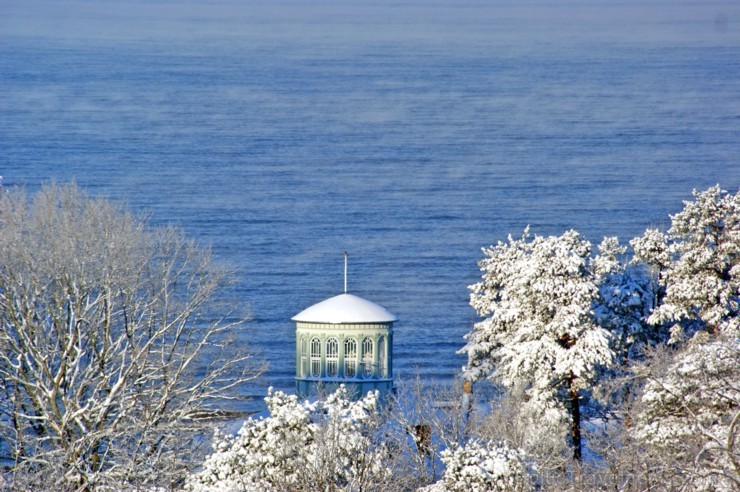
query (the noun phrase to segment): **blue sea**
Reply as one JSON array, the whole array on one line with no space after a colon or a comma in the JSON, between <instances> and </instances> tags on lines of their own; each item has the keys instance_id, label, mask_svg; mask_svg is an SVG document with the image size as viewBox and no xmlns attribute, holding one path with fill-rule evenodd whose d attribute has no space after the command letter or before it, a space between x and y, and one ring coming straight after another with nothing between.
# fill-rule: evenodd
<instances>
[{"instance_id":1,"label":"blue sea","mask_svg":"<svg viewBox=\"0 0 740 492\"><path fill-rule=\"evenodd\" d=\"M479 279L480 248L521 233L528 224L538 235L560 234L573 227L595 244L611 234L626 242L648 227L665 227L693 191L717 184L735 193L740 186L740 4L735 1L472 1L226 1L6 0L0 4L0 171L6 188L22 186L31 192L48 182L75 181L92 194L106 196L150 217L152 225L176 224L203 245L211 247L217 260L232 270L236 282L226 293L235 313L251 313L251 320L236 336L270 362L266 374L249 392L260 397L268 386L292 390L294 369L294 326L289 319L307 306L343 291L343 252L349 251L348 291L379 303L400 317L396 326L394 367L397 377L420 377L431 382L448 382L466 362L457 352L477 316L468 305L468 286Z\"/></svg>"}]
</instances>

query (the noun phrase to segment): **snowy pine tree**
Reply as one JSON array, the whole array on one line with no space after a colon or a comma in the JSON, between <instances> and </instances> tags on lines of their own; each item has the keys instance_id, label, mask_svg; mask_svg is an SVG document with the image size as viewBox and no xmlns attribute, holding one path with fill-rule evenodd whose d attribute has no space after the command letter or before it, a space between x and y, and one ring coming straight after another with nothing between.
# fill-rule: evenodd
<instances>
[{"instance_id":1,"label":"snowy pine tree","mask_svg":"<svg viewBox=\"0 0 740 492\"><path fill-rule=\"evenodd\" d=\"M659 267L659 280L665 291L662 301L650 317L652 323L675 323L673 331L675 341L689 335L697 329L705 329L716 334L722 330L738 330L738 315L740 311L740 194L729 194L718 185L702 192L693 191L694 201L684 201L684 209L678 214L671 216L672 224L665 236L654 230L648 230L643 237L633 241L636 257Z\"/></svg>"},{"instance_id":2,"label":"snowy pine tree","mask_svg":"<svg viewBox=\"0 0 740 492\"><path fill-rule=\"evenodd\" d=\"M490 377L508 388L522 388L527 398L521 410L521 418L530 420L534 428L564 429L564 424L570 422L574 459L581 460L580 409L581 389L589 386L596 377L599 366L610 366L614 358L608 333L594 322L593 304L599 292L589 268L590 243L581 239L577 232L569 231L559 237L543 237L535 235L530 241L528 228L521 239L502 242L484 250L486 258L479 263L484 281L471 286L471 304L484 319L466 336L467 344L460 352L468 354L467 377L474 381Z\"/></svg>"}]
</instances>

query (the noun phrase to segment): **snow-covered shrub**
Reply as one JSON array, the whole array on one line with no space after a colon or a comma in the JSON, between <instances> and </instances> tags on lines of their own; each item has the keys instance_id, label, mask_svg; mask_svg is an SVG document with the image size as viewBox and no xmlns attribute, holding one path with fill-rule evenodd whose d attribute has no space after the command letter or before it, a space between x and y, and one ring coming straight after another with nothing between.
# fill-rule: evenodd
<instances>
[{"instance_id":1,"label":"snow-covered shrub","mask_svg":"<svg viewBox=\"0 0 740 492\"><path fill-rule=\"evenodd\" d=\"M653 454L661 458L669 474L692 490L740 490L740 340L733 336L714 337L700 332L676 355L668 367L659 368L653 367L640 399L634 435L639 442L649 447Z\"/></svg>"},{"instance_id":2,"label":"snow-covered shrub","mask_svg":"<svg viewBox=\"0 0 740 492\"><path fill-rule=\"evenodd\" d=\"M511 492L532 490L531 480L521 452L510 448L504 444L495 445L473 440L463 447L457 446L442 452L442 461L447 465L442 480L443 490L449 492Z\"/></svg>"},{"instance_id":3,"label":"snow-covered shrub","mask_svg":"<svg viewBox=\"0 0 740 492\"><path fill-rule=\"evenodd\" d=\"M494 398L490 410L477 416L474 429L475 434L479 439L490 442L505 442L511 447L520 449L526 453L528 462L536 463L539 481L543 476L557 476L572 463L572 451L567 440L563 438L564 428L552 430L541 424L533 424L531 419L523 418L521 414L521 408L527 395L519 388L514 388Z\"/></svg>"},{"instance_id":4,"label":"snow-covered shrub","mask_svg":"<svg viewBox=\"0 0 740 492\"><path fill-rule=\"evenodd\" d=\"M351 400L344 386L340 387L323 401L301 401L295 396L271 389L265 399L270 414L267 418L247 420L236 436L228 436L218 433L214 437L214 452L205 462L203 470L189 478L188 487L190 491L242 491L325 490L358 490L383 481L390 472L384 467L386 451L375 435L378 425L378 393L370 393L356 402Z\"/></svg>"}]
</instances>

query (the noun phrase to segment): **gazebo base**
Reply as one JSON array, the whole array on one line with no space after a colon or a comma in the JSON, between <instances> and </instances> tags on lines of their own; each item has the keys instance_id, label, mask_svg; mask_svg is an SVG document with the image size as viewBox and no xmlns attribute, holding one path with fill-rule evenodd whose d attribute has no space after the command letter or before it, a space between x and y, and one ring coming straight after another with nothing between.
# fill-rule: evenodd
<instances>
[{"instance_id":1,"label":"gazebo base","mask_svg":"<svg viewBox=\"0 0 740 492\"><path fill-rule=\"evenodd\" d=\"M370 380L348 379L329 379L307 378L295 378L296 384L296 394L302 398L307 398L321 396L333 392L340 384L344 384L348 392L354 399L358 399L371 391L378 390L381 400L385 399L389 396L393 394L393 379L374 379Z\"/></svg>"}]
</instances>

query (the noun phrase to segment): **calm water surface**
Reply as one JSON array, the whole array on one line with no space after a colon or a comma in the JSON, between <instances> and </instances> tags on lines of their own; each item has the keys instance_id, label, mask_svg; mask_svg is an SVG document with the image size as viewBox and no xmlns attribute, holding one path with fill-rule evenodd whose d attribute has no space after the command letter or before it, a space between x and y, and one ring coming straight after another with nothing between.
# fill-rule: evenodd
<instances>
[{"instance_id":1,"label":"calm water surface","mask_svg":"<svg viewBox=\"0 0 740 492\"><path fill-rule=\"evenodd\" d=\"M740 185L740 7L734 2L557 2L420 2L270 2L132 2L11 0L0 6L0 170L6 185L36 189L45 182L73 180L93 193L124 201L131 209L148 212L155 224L178 223L234 271L238 282L228 293L236 311L251 311L254 320L239 333L239 340L256 348L271 364L265 377L252 391L259 396L268 385L291 390L294 367L294 328L289 318L309 305L341 292L344 250L350 253L349 291L378 302L401 317L395 340L395 374L446 381L466 362L455 353L477 316L468 306L467 286L477 280L481 247L520 233L528 223L537 234L559 234L574 227L596 244L607 234L629 240L647 227L664 225L694 188L702 189L717 183L735 192Z\"/></svg>"}]
</instances>

